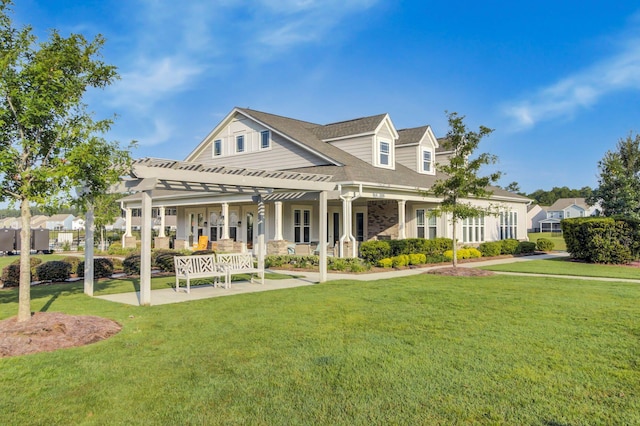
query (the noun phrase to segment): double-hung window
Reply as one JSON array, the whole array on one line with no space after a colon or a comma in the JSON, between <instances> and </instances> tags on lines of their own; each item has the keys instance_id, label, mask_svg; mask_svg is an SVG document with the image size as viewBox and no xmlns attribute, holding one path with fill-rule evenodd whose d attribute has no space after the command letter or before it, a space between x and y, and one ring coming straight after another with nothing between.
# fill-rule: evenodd
<instances>
[{"instance_id":1,"label":"double-hung window","mask_svg":"<svg viewBox=\"0 0 640 426\"><path fill-rule=\"evenodd\" d=\"M265 130L260 133L261 141L261 149L268 149L270 146L270 132L269 130Z\"/></svg>"},{"instance_id":2,"label":"double-hung window","mask_svg":"<svg viewBox=\"0 0 640 426\"><path fill-rule=\"evenodd\" d=\"M418 238L426 238L431 239L436 238L437 226L437 220L435 216L431 216L428 210L422 209L417 209L416 212L417 234L416 234Z\"/></svg>"},{"instance_id":3,"label":"double-hung window","mask_svg":"<svg viewBox=\"0 0 640 426\"><path fill-rule=\"evenodd\" d=\"M433 169L432 158L432 151L427 149L423 149L425 150L422 150L422 171L426 173L431 173Z\"/></svg>"},{"instance_id":4,"label":"double-hung window","mask_svg":"<svg viewBox=\"0 0 640 426\"><path fill-rule=\"evenodd\" d=\"M294 209L293 213L294 217L294 242L299 243L310 242L311 216L311 211L307 209Z\"/></svg>"},{"instance_id":5,"label":"double-hung window","mask_svg":"<svg viewBox=\"0 0 640 426\"><path fill-rule=\"evenodd\" d=\"M240 135L236 136L236 151L237 153L241 153L245 151L245 140L244 135Z\"/></svg>"},{"instance_id":6,"label":"double-hung window","mask_svg":"<svg viewBox=\"0 0 640 426\"><path fill-rule=\"evenodd\" d=\"M216 156L221 156L222 154L222 140L220 139L218 139L214 141L213 148L213 155Z\"/></svg>"},{"instance_id":7,"label":"double-hung window","mask_svg":"<svg viewBox=\"0 0 640 426\"><path fill-rule=\"evenodd\" d=\"M483 214L482 216L467 218L462 221L462 238L463 242L468 243L484 242L485 234L485 222Z\"/></svg>"},{"instance_id":8,"label":"double-hung window","mask_svg":"<svg viewBox=\"0 0 640 426\"><path fill-rule=\"evenodd\" d=\"M517 239L517 212L513 211L504 211L500 213L499 217L500 223L500 239Z\"/></svg>"},{"instance_id":9,"label":"double-hung window","mask_svg":"<svg viewBox=\"0 0 640 426\"><path fill-rule=\"evenodd\" d=\"M380 165L383 165L388 166L390 163L390 146L389 142L381 141L380 141L379 145L379 149L380 153L379 158Z\"/></svg>"}]
</instances>

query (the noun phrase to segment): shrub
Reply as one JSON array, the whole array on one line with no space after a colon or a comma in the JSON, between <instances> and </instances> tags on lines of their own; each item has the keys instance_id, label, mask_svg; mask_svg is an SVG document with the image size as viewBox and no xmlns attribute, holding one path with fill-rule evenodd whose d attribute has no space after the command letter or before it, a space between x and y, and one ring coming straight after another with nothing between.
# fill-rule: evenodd
<instances>
[{"instance_id":1,"label":"shrub","mask_svg":"<svg viewBox=\"0 0 640 426\"><path fill-rule=\"evenodd\" d=\"M518 246L517 253L520 254L530 254L535 252L536 248L536 243L527 241L521 241Z\"/></svg>"},{"instance_id":2,"label":"shrub","mask_svg":"<svg viewBox=\"0 0 640 426\"><path fill-rule=\"evenodd\" d=\"M383 258L390 257L391 253L391 250L389 241L375 241L368 241L360 243L360 257L366 261L370 263L374 263Z\"/></svg>"},{"instance_id":3,"label":"shrub","mask_svg":"<svg viewBox=\"0 0 640 426\"><path fill-rule=\"evenodd\" d=\"M494 242L485 242L480 244L478 249L481 253L483 257L490 257L499 256L502 252L502 244L499 240Z\"/></svg>"},{"instance_id":4,"label":"shrub","mask_svg":"<svg viewBox=\"0 0 640 426\"><path fill-rule=\"evenodd\" d=\"M457 259L460 260L467 259L471 258L472 254L471 250L473 250L473 255L479 257L482 255L477 249L473 248L459 248L457 251ZM450 261L453 259L453 250L448 250L443 253L445 260ZM476 255L480 254L480 256Z\"/></svg>"},{"instance_id":5,"label":"shrub","mask_svg":"<svg viewBox=\"0 0 640 426\"><path fill-rule=\"evenodd\" d=\"M516 254L518 249L519 243L519 241L515 239L505 239L501 241L501 254L510 255Z\"/></svg>"},{"instance_id":6,"label":"shrub","mask_svg":"<svg viewBox=\"0 0 640 426\"><path fill-rule=\"evenodd\" d=\"M94 258L94 279L109 277L114 274L114 266L112 261L108 258ZM78 265L77 269L77 273L78 277L84 277L84 272L85 262L81 261Z\"/></svg>"},{"instance_id":7,"label":"shrub","mask_svg":"<svg viewBox=\"0 0 640 426\"><path fill-rule=\"evenodd\" d=\"M538 238L536 242L536 246L538 250L546 252L552 251L553 250L555 245L554 242L548 239L544 238Z\"/></svg>"},{"instance_id":8,"label":"shrub","mask_svg":"<svg viewBox=\"0 0 640 426\"><path fill-rule=\"evenodd\" d=\"M77 270L78 265L82 260L82 258L77 256L67 256L62 259L62 260L70 265L70 272L75 273Z\"/></svg>"},{"instance_id":9,"label":"shrub","mask_svg":"<svg viewBox=\"0 0 640 426\"><path fill-rule=\"evenodd\" d=\"M386 258L378 260L377 265L377 266L385 268L391 268L393 265L393 260L390 258Z\"/></svg>"},{"instance_id":10,"label":"shrub","mask_svg":"<svg viewBox=\"0 0 640 426\"><path fill-rule=\"evenodd\" d=\"M347 259L339 258L331 258L328 262L327 268L330 270L340 271L344 271L347 270L348 266L349 266L346 260Z\"/></svg>"},{"instance_id":11,"label":"shrub","mask_svg":"<svg viewBox=\"0 0 640 426\"><path fill-rule=\"evenodd\" d=\"M174 250L162 249L157 249L152 252L152 265L165 272L175 272L174 256L182 254L179 252Z\"/></svg>"},{"instance_id":12,"label":"shrub","mask_svg":"<svg viewBox=\"0 0 640 426\"><path fill-rule=\"evenodd\" d=\"M204 255L215 254L216 252L212 250L204 249L206 250L200 250L194 251L191 253L189 254L194 255Z\"/></svg>"},{"instance_id":13,"label":"shrub","mask_svg":"<svg viewBox=\"0 0 640 426\"><path fill-rule=\"evenodd\" d=\"M1 280L5 287L12 287L19 286L20 274L20 260L19 259L6 266L2 271ZM31 281L37 281L38 279L36 267L43 262L40 258L30 257L30 261Z\"/></svg>"},{"instance_id":14,"label":"shrub","mask_svg":"<svg viewBox=\"0 0 640 426\"><path fill-rule=\"evenodd\" d=\"M363 263L360 259L356 258L354 258L352 262L349 265L349 271L354 273L363 272L370 270L371 266L367 263Z\"/></svg>"},{"instance_id":15,"label":"shrub","mask_svg":"<svg viewBox=\"0 0 640 426\"><path fill-rule=\"evenodd\" d=\"M140 254L131 254L123 260L122 268L123 266L123 272L129 275L140 275L140 266L141 258Z\"/></svg>"},{"instance_id":16,"label":"shrub","mask_svg":"<svg viewBox=\"0 0 640 426\"><path fill-rule=\"evenodd\" d=\"M603 218L572 218L563 220L561 224L564 239L567 245L567 250L574 258L592 263L606 263L621 264L628 263L634 258L638 256L637 225L634 221L629 221L625 219Z\"/></svg>"},{"instance_id":17,"label":"shrub","mask_svg":"<svg viewBox=\"0 0 640 426\"><path fill-rule=\"evenodd\" d=\"M467 248L468 252L469 258L478 258L482 257L482 253L477 249L472 247L471 248Z\"/></svg>"},{"instance_id":18,"label":"shrub","mask_svg":"<svg viewBox=\"0 0 640 426\"><path fill-rule=\"evenodd\" d=\"M408 265L409 259L408 255L400 254L402 255L398 255L391 258L392 260L392 267L396 268L399 267L403 267Z\"/></svg>"},{"instance_id":19,"label":"shrub","mask_svg":"<svg viewBox=\"0 0 640 426\"><path fill-rule=\"evenodd\" d=\"M413 253L408 255L409 257L409 265L418 265L425 264L426 262L426 255L422 253Z\"/></svg>"},{"instance_id":20,"label":"shrub","mask_svg":"<svg viewBox=\"0 0 640 426\"><path fill-rule=\"evenodd\" d=\"M55 261L49 261L41 264L36 267L37 276L40 281L44 281L61 282L66 280L70 278L71 270L71 265L63 260L58 261L54 260Z\"/></svg>"}]
</instances>

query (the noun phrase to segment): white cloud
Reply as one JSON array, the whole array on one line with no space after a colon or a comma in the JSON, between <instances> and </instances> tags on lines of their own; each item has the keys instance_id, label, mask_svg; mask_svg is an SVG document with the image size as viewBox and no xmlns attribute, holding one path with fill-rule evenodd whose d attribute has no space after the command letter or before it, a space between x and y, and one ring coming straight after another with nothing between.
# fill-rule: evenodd
<instances>
[{"instance_id":1,"label":"white cloud","mask_svg":"<svg viewBox=\"0 0 640 426\"><path fill-rule=\"evenodd\" d=\"M173 127L165 120L157 119L153 119L153 133L143 136L138 139L138 143L142 146L151 146L160 144L168 141L173 137L174 131Z\"/></svg>"},{"instance_id":2,"label":"white cloud","mask_svg":"<svg viewBox=\"0 0 640 426\"><path fill-rule=\"evenodd\" d=\"M547 87L539 89L530 98L508 104L504 109L505 114L515 120L515 126L519 129L529 128L539 122L561 118L570 118L581 110L593 106L604 96L619 91L640 89L640 38L634 36L624 44L618 52L585 69L567 77Z\"/></svg>"}]
</instances>

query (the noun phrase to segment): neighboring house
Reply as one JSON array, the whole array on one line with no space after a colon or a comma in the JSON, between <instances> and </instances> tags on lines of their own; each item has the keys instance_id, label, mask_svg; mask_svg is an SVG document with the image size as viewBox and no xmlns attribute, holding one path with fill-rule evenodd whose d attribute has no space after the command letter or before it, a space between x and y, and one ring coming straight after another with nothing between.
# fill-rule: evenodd
<instances>
[{"instance_id":1,"label":"neighboring house","mask_svg":"<svg viewBox=\"0 0 640 426\"><path fill-rule=\"evenodd\" d=\"M75 217L73 220L72 225L72 230L84 230L85 228L85 221L83 218L79 217Z\"/></svg>"},{"instance_id":2,"label":"neighboring house","mask_svg":"<svg viewBox=\"0 0 640 426\"><path fill-rule=\"evenodd\" d=\"M55 214L47 219L46 222L45 227L50 230L60 231L73 229L73 223L75 216L71 214Z\"/></svg>"},{"instance_id":3,"label":"neighboring house","mask_svg":"<svg viewBox=\"0 0 640 426\"><path fill-rule=\"evenodd\" d=\"M32 229L41 228L47 228L47 222L49 219L49 217L44 215L36 215L31 217L31 223L30 221L31 227Z\"/></svg>"},{"instance_id":4,"label":"neighboring house","mask_svg":"<svg viewBox=\"0 0 640 426\"><path fill-rule=\"evenodd\" d=\"M397 130L388 114L384 114L322 125L243 108L234 108L183 161L152 159L136 160L133 165L155 175L150 181L159 183L149 192L153 208L174 207L176 214L176 248L188 247L202 235L212 241L222 243L233 241L250 248L257 242L259 206L264 205L267 253L286 253L287 244L318 244L320 223L326 223L327 242L337 255L349 257L357 252L357 242L384 239L452 237L449 216L432 217L429 212L438 207L442 199L428 194L428 190L440 176L435 164L448 161L450 153L442 149L430 126ZM500 214L462 220L458 224L459 243L472 245L507 238L527 239L527 198L492 186L491 200L479 199L468 200L479 206L499 206ZM128 228L140 226L134 214L142 205L143 196L139 193L123 197L121 204L131 219ZM270 189L270 184L278 179L306 181L306 189L286 192ZM318 189L332 187L327 193L327 217L321 221ZM214 183L215 176L237 176L237 185ZM211 183L191 183L190 178L206 176L211 175ZM256 177L262 179L259 186L254 185ZM251 181L251 188L242 184ZM294 188L283 183L282 188Z\"/></svg>"},{"instance_id":5,"label":"neighboring house","mask_svg":"<svg viewBox=\"0 0 640 426\"><path fill-rule=\"evenodd\" d=\"M8 218L0 219L0 228L4 228L19 229L20 227L21 220L18 216L18 218L14 217L6 217Z\"/></svg>"},{"instance_id":6,"label":"neighboring house","mask_svg":"<svg viewBox=\"0 0 640 426\"><path fill-rule=\"evenodd\" d=\"M527 232L540 232L540 221L547 218L547 206L541 206L537 204L532 204L527 207Z\"/></svg>"},{"instance_id":7,"label":"neighboring house","mask_svg":"<svg viewBox=\"0 0 640 426\"><path fill-rule=\"evenodd\" d=\"M546 208L546 218L542 219L538 221L540 232L561 232L560 222L566 218L570 218L592 216L598 215L600 210L598 205L590 206L587 204L585 198L560 198L553 205Z\"/></svg>"},{"instance_id":8,"label":"neighboring house","mask_svg":"<svg viewBox=\"0 0 640 426\"><path fill-rule=\"evenodd\" d=\"M118 217L113 223L105 226L105 230L109 231L113 231L116 230L121 231L125 229L125 225L126 221L123 217Z\"/></svg>"}]
</instances>

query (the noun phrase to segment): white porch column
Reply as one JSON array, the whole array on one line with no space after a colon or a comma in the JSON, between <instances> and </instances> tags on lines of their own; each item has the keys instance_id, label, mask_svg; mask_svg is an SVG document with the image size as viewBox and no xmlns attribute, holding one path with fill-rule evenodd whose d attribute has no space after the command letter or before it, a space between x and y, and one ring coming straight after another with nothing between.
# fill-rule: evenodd
<instances>
[{"instance_id":1,"label":"white porch column","mask_svg":"<svg viewBox=\"0 0 640 426\"><path fill-rule=\"evenodd\" d=\"M406 228L405 224L406 216L405 212L406 202L405 200L398 200L398 239L406 239Z\"/></svg>"},{"instance_id":2,"label":"white porch column","mask_svg":"<svg viewBox=\"0 0 640 426\"><path fill-rule=\"evenodd\" d=\"M327 192L322 190L319 194L319 228L320 226L319 235L319 274L320 272L319 281L321 284L327 280L327 232Z\"/></svg>"},{"instance_id":3,"label":"white porch column","mask_svg":"<svg viewBox=\"0 0 640 426\"><path fill-rule=\"evenodd\" d=\"M91 202L87 206L85 226L85 252L84 275L84 293L90 296L93 296L94 286L94 234L95 230L94 219L94 207ZM130 208L126 210L130 213Z\"/></svg>"},{"instance_id":4,"label":"white porch column","mask_svg":"<svg viewBox=\"0 0 640 426\"><path fill-rule=\"evenodd\" d=\"M352 223L351 204L351 200L352 200L350 196L341 196L343 203L343 234L339 240L339 258L345 258L344 245L345 241L351 241L350 239Z\"/></svg>"},{"instance_id":5,"label":"white porch column","mask_svg":"<svg viewBox=\"0 0 640 426\"><path fill-rule=\"evenodd\" d=\"M229 239L229 207L228 203L222 203L222 212L223 222L222 231L222 235L221 240L225 240Z\"/></svg>"},{"instance_id":6,"label":"white porch column","mask_svg":"<svg viewBox=\"0 0 640 426\"><path fill-rule=\"evenodd\" d=\"M281 201L277 201L274 203L275 207L275 235L274 240L279 241L283 240L283 231L282 233L283 227L283 206Z\"/></svg>"},{"instance_id":7,"label":"white porch column","mask_svg":"<svg viewBox=\"0 0 640 426\"><path fill-rule=\"evenodd\" d=\"M264 263L266 250L265 241L265 206L261 195L257 195L258 207L258 268L264 271ZM264 274L261 280L261 284L264 284Z\"/></svg>"},{"instance_id":8,"label":"white porch column","mask_svg":"<svg viewBox=\"0 0 640 426\"><path fill-rule=\"evenodd\" d=\"M132 237L132 209L128 207L125 210L125 222L126 220L125 227L125 237Z\"/></svg>"},{"instance_id":9,"label":"white porch column","mask_svg":"<svg viewBox=\"0 0 640 426\"><path fill-rule=\"evenodd\" d=\"M142 198L141 231L141 251L140 274L140 305L151 305L151 245L152 229L151 225L152 219L151 215L152 209L151 191L141 191Z\"/></svg>"},{"instance_id":10,"label":"white porch column","mask_svg":"<svg viewBox=\"0 0 640 426\"><path fill-rule=\"evenodd\" d=\"M165 207L160 205L159 209L160 219L160 228L158 236L161 238L165 237Z\"/></svg>"}]
</instances>

